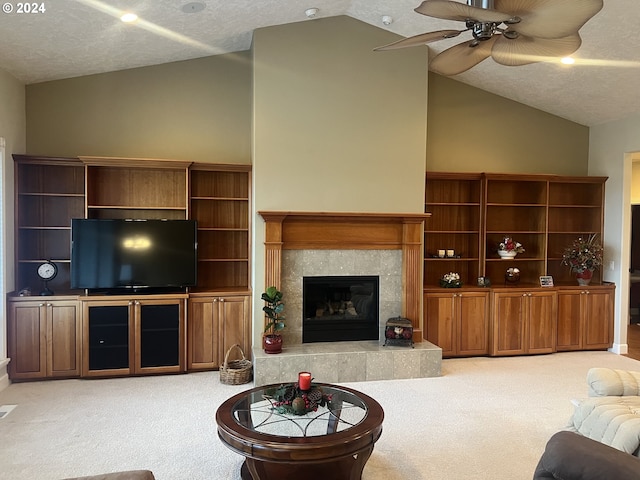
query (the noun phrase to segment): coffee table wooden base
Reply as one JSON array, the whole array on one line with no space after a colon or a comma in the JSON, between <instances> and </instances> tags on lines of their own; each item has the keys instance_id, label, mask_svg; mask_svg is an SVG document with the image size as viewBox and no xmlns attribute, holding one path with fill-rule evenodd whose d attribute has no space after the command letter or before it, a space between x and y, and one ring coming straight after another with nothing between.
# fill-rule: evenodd
<instances>
[{"instance_id":1,"label":"coffee table wooden base","mask_svg":"<svg viewBox=\"0 0 640 480\"><path fill-rule=\"evenodd\" d=\"M373 446L353 456L321 463L294 464L288 463L276 463L263 461L250 458L246 458L241 469L241 479L246 480L268 480L272 479L285 480L291 479L320 480L360 480L365 465L373 450Z\"/></svg>"}]
</instances>

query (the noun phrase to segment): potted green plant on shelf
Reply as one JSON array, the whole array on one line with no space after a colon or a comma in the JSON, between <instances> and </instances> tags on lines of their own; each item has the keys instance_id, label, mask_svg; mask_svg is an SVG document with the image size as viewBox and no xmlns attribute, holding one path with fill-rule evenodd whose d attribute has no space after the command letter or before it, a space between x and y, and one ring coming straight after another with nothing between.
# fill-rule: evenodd
<instances>
[{"instance_id":1,"label":"potted green plant on shelf","mask_svg":"<svg viewBox=\"0 0 640 480\"><path fill-rule=\"evenodd\" d=\"M265 313L266 319L263 338L263 348L265 352L270 354L281 353L282 349L282 336L279 332L285 327L284 318L284 302L282 301L283 295L275 286L270 286L262 294L261 298L266 304L262 307Z\"/></svg>"},{"instance_id":2,"label":"potted green plant on shelf","mask_svg":"<svg viewBox=\"0 0 640 480\"><path fill-rule=\"evenodd\" d=\"M563 255L562 264L569 266L570 270L576 273L576 277L579 285L588 285L592 278L593 272L603 265L603 247L597 240L595 233L587 238L583 237L576 238L570 246L565 248Z\"/></svg>"}]
</instances>

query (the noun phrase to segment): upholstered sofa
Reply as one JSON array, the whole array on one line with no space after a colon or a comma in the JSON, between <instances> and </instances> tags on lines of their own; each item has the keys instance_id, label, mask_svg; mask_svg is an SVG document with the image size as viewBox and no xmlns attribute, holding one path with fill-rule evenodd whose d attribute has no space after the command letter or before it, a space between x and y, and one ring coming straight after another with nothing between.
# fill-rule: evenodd
<instances>
[{"instance_id":1,"label":"upholstered sofa","mask_svg":"<svg viewBox=\"0 0 640 480\"><path fill-rule=\"evenodd\" d=\"M592 368L587 372L588 398L573 401L575 408L567 430L556 433L548 442L534 474L534 480L552 479L563 480L640 480L640 417L640 372L636 372L603 368Z\"/></svg>"},{"instance_id":2,"label":"upholstered sofa","mask_svg":"<svg viewBox=\"0 0 640 480\"><path fill-rule=\"evenodd\" d=\"M562 480L640 480L640 459L571 431L561 431L552 436L548 442L534 473L533 480L545 480L549 479Z\"/></svg>"},{"instance_id":3,"label":"upholstered sofa","mask_svg":"<svg viewBox=\"0 0 640 480\"><path fill-rule=\"evenodd\" d=\"M588 398L574 401L575 409L567 429L632 455L640 456L640 372L627 371L604 368L592 368L587 373Z\"/></svg>"}]
</instances>

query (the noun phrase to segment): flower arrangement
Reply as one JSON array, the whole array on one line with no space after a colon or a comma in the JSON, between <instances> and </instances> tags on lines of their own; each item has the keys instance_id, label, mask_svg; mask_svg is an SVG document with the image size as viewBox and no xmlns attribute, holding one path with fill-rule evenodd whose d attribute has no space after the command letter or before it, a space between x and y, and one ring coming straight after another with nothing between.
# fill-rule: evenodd
<instances>
[{"instance_id":1,"label":"flower arrangement","mask_svg":"<svg viewBox=\"0 0 640 480\"><path fill-rule=\"evenodd\" d=\"M448 288L459 288L462 286L462 282L458 273L450 272L442 276L439 282L441 287Z\"/></svg>"},{"instance_id":2,"label":"flower arrangement","mask_svg":"<svg viewBox=\"0 0 640 480\"><path fill-rule=\"evenodd\" d=\"M603 263L603 246L597 241L595 233L587 238L580 237L573 241L571 245L565 248L563 255L562 264L569 266L570 270L574 272L581 273L588 270L591 271L598 269Z\"/></svg>"},{"instance_id":3,"label":"flower arrangement","mask_svg":"<svg viewBox=\"0 0 640 480\"><path fill-rule=\"evenodd\" d=\"M305 391L300 389L298 383L282 384L275 389L271 395L265 397L271 401L274 410L282 414L286 414L303 415L307 413L314 412L321 406L331 408L332 395L328 394L324 394L320 387L312 385L309 390Z\"/></svg>"},{"instance_id":4,"label":"flower arrangement","mask_svg":"<svg viewBox=\"0 0 640 480\"><path fill-rule=\"evenodd\" d=\"M525 250L521 243L517 242L510 237L504 237L502 242L499 243L498 248L499 251L504 251L511 252L515 251L517 253L524 253Z\"/></svg>"}]
</instances>

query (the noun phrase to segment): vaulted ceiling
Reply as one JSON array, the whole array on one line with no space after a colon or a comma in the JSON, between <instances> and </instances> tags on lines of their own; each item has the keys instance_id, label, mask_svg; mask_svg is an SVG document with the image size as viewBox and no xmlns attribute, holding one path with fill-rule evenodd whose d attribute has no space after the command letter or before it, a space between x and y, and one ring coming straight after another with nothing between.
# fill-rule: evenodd
<instances>
[{"instance_id":1,"label":"vaulted ceiling","mask_svg":"<svg viewBox=\"0 0 640 480\"><path fill-rule=\"evenodd\" d=\"M309 0L305 3L297 0L104 0L46 0L27 4L11 1L5 2L0 17L0 68L27 84L183 60L249 49L253 32L256 28L311 20L304 13L309 8L318 8L316 18L346 15L375 26L405 36L446 28L460 29L460 22L433 19L413 12L421 0ZM489 59L468 71L451 78L588 126L592 126L640 113L640 34L636 33L640 20L640 6L636 0L604 0L604 8L579 31L584 42L575 55L576 65L567 66L556 63L539 63L516 67L501 66ZM135 24L125 24L118 19L122 11L134 11L140 18ZM437 53L459 42L459 38L434 43L429 46ZM28 5L32 13L18 13L19 5ZM388 25L384 24L381 18L387 14L394 20ZM394 52L379 52L388 56Z\"/></svg>"}]
</instances>

